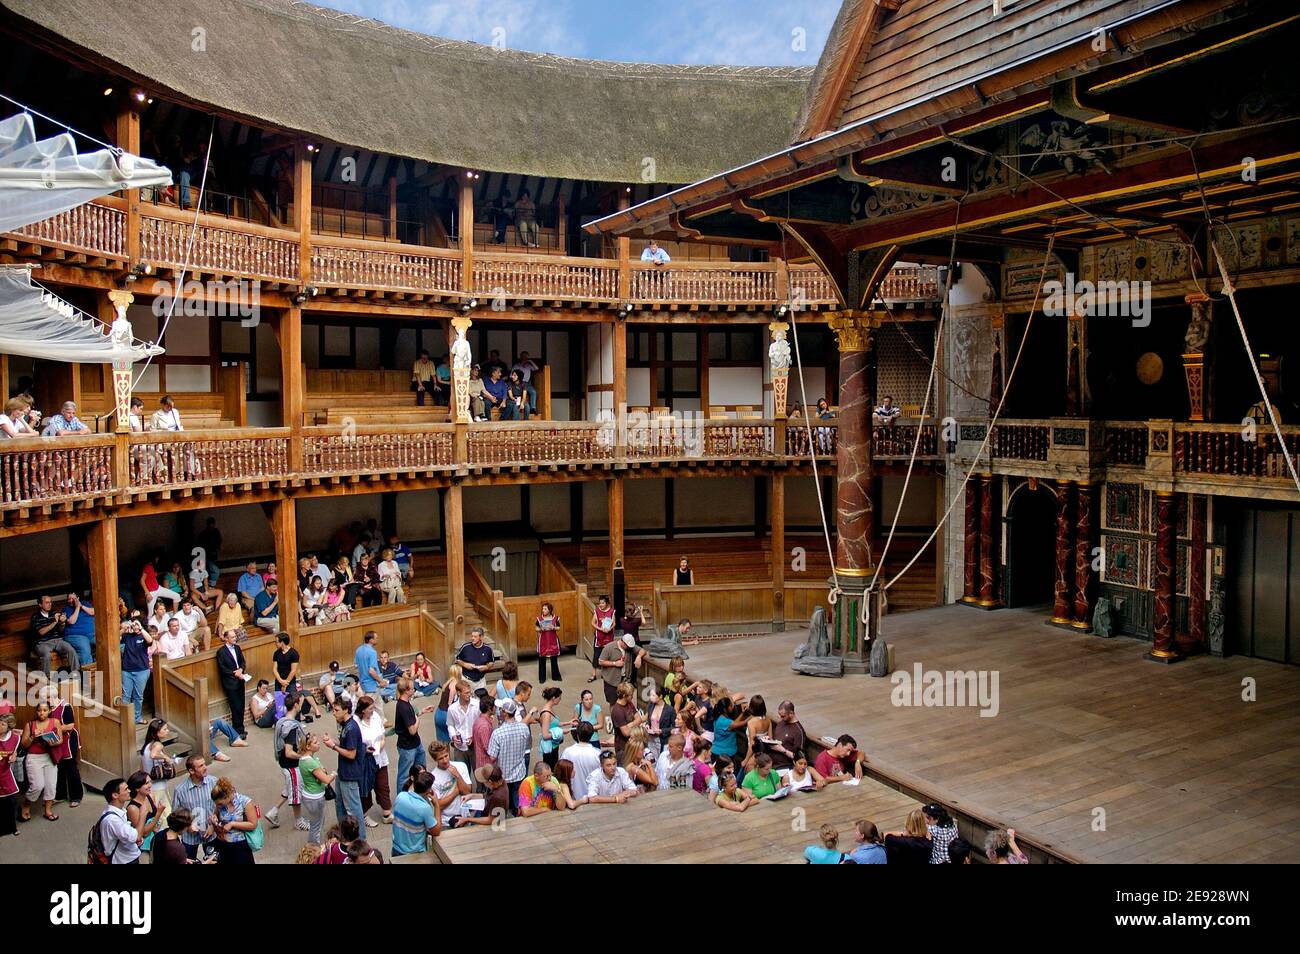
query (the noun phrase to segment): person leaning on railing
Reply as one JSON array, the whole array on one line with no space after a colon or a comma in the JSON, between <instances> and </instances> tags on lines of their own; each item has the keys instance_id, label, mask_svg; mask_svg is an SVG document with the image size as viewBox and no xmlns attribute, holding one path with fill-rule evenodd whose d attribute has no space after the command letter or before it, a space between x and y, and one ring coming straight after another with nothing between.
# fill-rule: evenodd
<instances>
[{"instance_id":1,"label":"person leaning on railing","mask_svg":"<svg viewBox=\"0 0 1300 954\"><path fill-rule=\"evenodd\" d=\"M60 414L51 418L42 432L42 436L51 437L59 436L70 433L88 433L89 429L77 416L77 404L72 401L66 401L62 406Z\"/></svg>"},{"instance_id":2,"label":"person leaning on railing","mask_svg":"<svg viewBox=\"0 0 1300 954\"><path fill-rule=\"evenodd\" d=\"M37 435L30 420L31 407L21 395L8 400L5 405L5 411L0 416L0 439L5 439Z\"/></svg>"}]
</instances>

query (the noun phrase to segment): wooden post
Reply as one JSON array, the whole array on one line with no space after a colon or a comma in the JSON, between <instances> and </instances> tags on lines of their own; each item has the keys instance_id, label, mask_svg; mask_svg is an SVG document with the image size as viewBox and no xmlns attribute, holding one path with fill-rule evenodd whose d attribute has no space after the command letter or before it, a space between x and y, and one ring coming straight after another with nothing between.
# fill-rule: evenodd
<instances>
[{"instance_id":1,"label":"wooden post","mask_svg":"<svg viewBox=\"0 0 1300 954\"><path fill-rule=\"evenodd\" d=\"M87 538L87 552L90 564L92 600L95 610L95 634L97 667L103 674L104 705L112 706L122 693L120 641L120 625L117 609L119 594L116 517L105 516L91 524Z\"/></svg>"},{"instance_id":2,"label":"wooden post","mask_svg":"<svg viewBox=\"0 0 1300 954\"><path fill-rule=\"evenodd\" d=\"M310 284L311 272L312 159L314 153L308 152L306 141L300 140L295 143L294 177L293 183L294 224L299 236L299 281L304 290Z\"/></svg>"},{"instance_id":3,"label":"wooden post","mask_svg":"<svg viewBox=\"0 0 1300 954\"><path fill-rule=\"evenodd\" d=\"M1153 557L1153 579L1154 603L1152 633L1153 637L1152 648L1145 657L1150 660L1166 663L1178 662L1182 657L1174 645L1173 600L1173 564L1176 536L1176 531L1173 523L1174 505L1173 491L1156 490L1155 529L1156 535Z\"/></svg>"},{"instance_id":4,"label":"wooden post","mask_svg":"<svg viewBox=\"0 0 1300 954\"><path fill-rule=\"evenodd\" d=\"M626 235L620 235L617 239L618 279L618 286L619 304L626 302L631 298L630 259L630 238ZM618 204L619 211L623 211L629 207L628 193L624 191L620 196Z\"/></svg>"},{"instance_id":5,"label":"wooden post","mask_svg":"<svg viewBox=\"0 0 1300 954\"><path fill-rule=\"evenodd\" d=\"M784 523L785 523L785 499L784 476L774 475L770 479L770 505L769 509L773 594L773 630L778 632L785 630L785 580L786 558Z\"/></svg>"},{"instance_id":6,"label":"wooden post","mask_svg":"<svg viewBox=\"0 0 1300 954\"><path fill-rule=\"evenodd\" d=\"M133 266L141 260L141 210L139 189L123 190L127 208L126 215L126 245L128 266ZM118 114L116 124L116 145L130 153L138 155L140 150L140 115L130 105L135 101L128 99L127 104Z\"/></svg>"},{"instance_id":7,"label":"wooden post","mask_svg":"<svg viewBox=\"0 0 1300 954\"><path fill-rule=\"evenodd\" d=\"M708 328L707 323L701 321L697 335L698 384L700 393L701 411L704 419L708 419L710 402L709 389L709 351ZM762 411L762 398L760 398L759 410Z\"/></svg>"},{"instance_id":8,"label":"wooden post","mask_svg":"<svg viewBox=\"0 0 1300 954\"><path fill-rule=\"evenodd\" d=\"M279 312L274 327L280 345L282 426L292 429L289 447L289 472L295 474L301 471L303 458L302 433L305 398L305 375L302 356L302 309L298 306L291 306Z\"/></svg>"},{"instance_id":9,"label":"wooden post","mask_svg":"<svg viewBox=\"0 0 1300 954\"><path fill-rule=\"evenodd\" d=\"M473 277L474 265L474 199L472 181L463 175L458 181L459 188L460 247L462 259L462 269L461 278L462 290L467 293L472 293L474 285Z\"/></svg>"},{"instance_id":10,"label":"wooden post","mask_svg":"<svg viewBox=\"0 0 1300 954\"><path fill-rule=\"evenodd\" d=\"M397 241L397 181L396 176L390 176L387 181L388 195L388 238L392 241Z\"/></svg>"},{"instance_id":11,"label":"wooden post","mask_svg":"<svg viewBox=\"0 0 1300 954\"><path fill-rule=\"evenodd\" d=\"M465 582L465 553L464 546L462 485L453 482L448 488L444 500L444 531L446 542L446 552L449 605L449 633L457 645L464 635ZM448 660L441 660L440 665L446 665Z\"/></svg>"},{"instance_id":12,"label":"wooden post","mask_svg":"<svg viewBox=\"0 0 1300 954\"><path fill-rule=\"evenodd\" d=\"M563 198L557 200L557 241L560 254L564 255L568 255L567 234L567 223L566 208Z\"/></svg>"},{"instance_id":13,"label":"wooden post","mask_svg":"<svg viewBox=\"0 0 1300 954\"><path fill-rule=\"evenodd\" d=\"M296 581L298 554L296 508L296 500L290 497L265 504L265 510L273 535L275 556L280 584L280 628L295 639L298 634L297 592Z\"/></svg>"},{"instance_id":14,"label":"wooden post","mask_svg":"<svg viewBox=\"0 0 1300 954\"><path fill-rule=\"evenodd\" d=\"M1053 609L1050 622L1059 625L1070 625L1073 601L1072 588L1074 584L1073 559L1075 547L1071 539L1072 519L1071 502L1075 494L1073 482L1066 480L1057 481L1056 495L1057 515L1055 541L1055 576Z\"/></svg>"},{"instance_id":15,"label":"wooden post","mask_svg":"<svg viewBox=\"0 0 1300 954\"><path fill-rule=\"evenodd\" d=\"M612 360L613 370L612 411L615 422L616 457L623 458L627 456L627 435L626 430L627 410L627 326L621 317L616 317L612 326Z\"/></svg>"},{"instance_id":16,"label":"wooden post","mask_svg":"<svg viewBox=\"0 0 1300 954\"><path fill-rule=\"evenodd\" d=\"M614 478L607 481L607 498L609 533L610 583L612 592L614 568L624 560L624 490L622 478Z\"/></svg>"}]
</instances>

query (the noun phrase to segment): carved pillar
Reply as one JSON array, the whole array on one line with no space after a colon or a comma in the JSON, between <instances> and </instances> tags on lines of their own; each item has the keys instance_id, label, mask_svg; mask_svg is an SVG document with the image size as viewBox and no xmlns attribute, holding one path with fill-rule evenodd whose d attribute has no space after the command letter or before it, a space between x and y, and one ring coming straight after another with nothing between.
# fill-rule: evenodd
<instances>
[{"instance_id":1,"label":"carved pillar","mask_svg":"<svg viewBox=\"0 0 1300 954\"><path fill-rule=\"evenodd\" d=\"M979 600L978 590L979 540L980 514L979 493L980 483L976 480L972 480L966 483L965 492L963 591L961 602L968 604L977 604Z\"/></svg>"},{"instance_id":2,"label":"carved pillar","mask_svg":"<svg viewBox=\"0 0 1300 954\"><path fill-rule=\"evenodd\" d=\"M1085 632L1091 628L1091 612L1094 586L1092 564L1096 533L1096 521L1095 514L1097 502L1096 487L1088 481L1079 481L1077 488L1076 542L1075 553L1075 588L1072 626Z\"/></svg>"},{"instance_id":3,"label":"carved pillar","mask_svg":"<svg viewBox=\"0 0 1300 954\"><path fill-rule=\"evenodd\" d=\"M1205 562L1205 551L1208 533L1207 512L1207 499L1205 495L1198 494L1189 496L1188 501L1191 511L1191 540L1189 558L1189 589L1188 632L1178 637L1179 648L1186 654L1204 651L1205 645L1206 593Z\"/></svg>"},{"instance_id":4,"label":"carved pillar","mask_svg":"<svg viewBox=\"0 0 1300 954\"><path fill-rule=\"evenodd\" d=\"M995 501L996 487L994 475L990 473L981 475L980 540L980 579L979 606L987 609L999 606L1000 602L997 593L997 543L995 535Z\"/></svg>"},{"instance_id":5,"label":"carved pillar","mask_svg":"<svg viewBox=\"0 0 1300 954\"><path fill-rule=\"evenodd\" d=\"M468 316L461 316L452 319L451 323L457 334L450 347L452 360L453 384L453 397L452 406L454 413L453 421L467 424L470 420L468 383L470 379L472 360L472 354L466 335L473 322Z\"/></svg>"},{"instance_id":6,"label":"carved pillar","mask_svg":"<svg viewBox=\"0 0 1300 954\"><path fill-rule=\"evenodd\" d=\"M1182 658L1173 646L1173 559L1175 540L1175 531L1173 521L1173 492L1161 490L1156 492L1155 521L1156 536L1153 555L1154 583L1153 645L1146 658L1162 662L1175 662Z\"/></svg>"},{"instance_id":7,"label":"carved pillar","mask_svg":"<svg viewBox=\"0 0 1300 954\"><path fill-rule=\"evenodd\" d=\"M787 322L775 321L767 325L773 339L769 348L769 360L773 398L773 417L778 420L786 418L787 410L788 378L791 361L791 352L790 345L786 339L789 326Z\"/></svg>"},{"instance_id":8,"label":"carved pillar","mask_svg":"<svg viewBox=\"0 0 1300 954\"><path fill-rule=\"evenodd\" d=\"M1071 571L1072 555L1071 526L1071 500L1075 492L1073 482L1065 480L1057 482L1057 510L1055 560L1055 578L1053 610L1050 622L1059 625L1067 625L1071 623L1073 575Z\"/></svg>"},{"instance_id":9,"label":"carved pillar","mask_svg":"<svg viewBox=\"0 0 1300 954\"><path fill-rule=\"evenodd\" d=\"M1065 415L1070 417L1083 416L1082 358L1083 332L1083 317L1068 317L1067 322L1067 358Z\"/></svg>"},{"instance_id":10,"label":"carved pillar","mask_svg":"<svg viewBox=\"0 0 1300 954\"><path fill-rule=\"evenodd\" d=\"M1208 393L1205 371L1205 359L1211 325L1210 320L1210 304L1208 296L1198 292L1187 295L1184 299L1192 311L1184 343L1183 364L1189 399L1189 422L1205 422L1208 410Z\"/></svg>"},{"instance_id":11,"label":"carved pillar","mask_svg":"<svg viewBox=\"0 0 1300 954\"><path fill-rule=\"evenodd\" d=\"M996 411L1003 398L1003 345L1005 337L1005 314L999 310L990 315L990 323L993 339L993 350L990 380L990 393L988 415L990 419Z\"/></svg>"},{"instance_id":12,"label":"carved pillar","mask_svg":"<svg viewBox=\"0 0 1300 954\"><path fill-rule=\"evenodd\" d=\"M862 624L863 602L874 598L866 591L874 571L871 543L873 508L871 494L873 473L871 415L874 392L873 320L868 312L846 310L837 314L829 323L839 342L840 399L837 468L836 522L837 530L834 576L842 591L834 610L835 642L844 657L847 671L866 671L871 641L878 627L877 612L869 612L867 625Z\"/></svg>"},{"instance_id":13,"label":"carved pillar","mask_svg":"<svg viewBox=\"0 0 1300 954\"><path fill-rule=\"evenodd\" d=\"M116 433L128 433L130 429L129 415L132 384L132 363L127 360L115 360L112 364L112 379L115 407ZM114 329L115 338L120 331L130 344L131 327L127 318L127 308L134 300L133 293L121 290L109 290L108 296L115 312Z\"/></svg>"}]
</instances>

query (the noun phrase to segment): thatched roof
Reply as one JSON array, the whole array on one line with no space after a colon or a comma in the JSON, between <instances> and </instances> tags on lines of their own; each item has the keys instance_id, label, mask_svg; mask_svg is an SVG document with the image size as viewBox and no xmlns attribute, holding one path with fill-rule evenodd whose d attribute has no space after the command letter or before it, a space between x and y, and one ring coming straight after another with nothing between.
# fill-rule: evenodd
<instances>
[{"instance_id":1,"label":"thatched roof","mask_svg":"<svg viewBox=\"0 0 1300 954\"><path fill-rule=\"evenodd\" d=\"M766 153L787 143L810 71L802 68L679 66L612 63L514 51L411 33L371 20L290 0L0 0L0 6L71 46L157 88L239 117L378 152L483 170L602 181L688 182ZM193 29L205 30L206 53L191 50ZM646 156L654 160L653 179L642 176Z\"/></svg>"}]
</instances>

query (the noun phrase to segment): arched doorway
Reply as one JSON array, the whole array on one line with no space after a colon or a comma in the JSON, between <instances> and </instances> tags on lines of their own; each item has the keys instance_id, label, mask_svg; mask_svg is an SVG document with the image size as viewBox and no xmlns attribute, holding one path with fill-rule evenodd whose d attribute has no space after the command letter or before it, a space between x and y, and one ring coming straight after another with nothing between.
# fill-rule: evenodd
<instances>
[{"instance_id":1,"label":"arched doorway","mask_svg":"<svg viewBox=\"0 0 1300 954\"><path fill-rule=\"evenodd\" d=\"M1055 549L1056 495L1046 483L1038 483L1035 489L1027 482L1016 487L1008 503L1006 522L1007 551L1005 581L1005 600L1008 607L1049 605L1053 602L1055 582Z\"/></svg>"}]
</instances>

